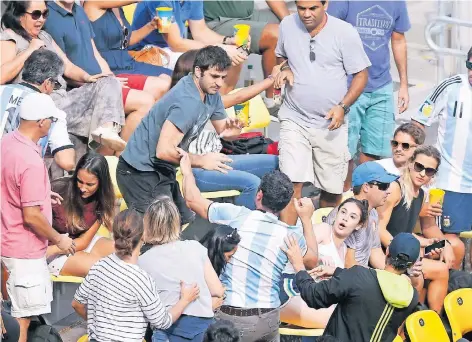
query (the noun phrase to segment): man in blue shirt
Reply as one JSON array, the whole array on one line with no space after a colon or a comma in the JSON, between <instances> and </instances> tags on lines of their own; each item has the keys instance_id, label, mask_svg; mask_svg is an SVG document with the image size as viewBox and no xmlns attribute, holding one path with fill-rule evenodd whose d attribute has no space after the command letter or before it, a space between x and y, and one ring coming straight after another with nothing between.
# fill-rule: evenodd
<instances>
[{"instance_id":1,"label":"man in blue shirt","mask_svg":"<svg viewBox=\"0 0 472 342\"><path fill-rule=\"evenodd\" d=\"M372 65L368 70L369 76L368 83L363 92L352 107L349 115L348 138L349 149L352 159L356 153L359 141L361 148L360 162L389 157L391 153L390 144L395 126L395 117L392 78L390 74L390 59L389 42L391 42L394 57L400 78L400 86L398 98L398 109L400 113L407 109L409 101L407 73L407 47L404 33L411 28L405 0L395 1L356 1L343 0L329 2L328 13L350 23L357 29ZM351 188L351 177L347 176L345 184L345 192ZM353 163L351 161L350 170L352 170Z\"/></svg>"},{"instance_id":2,"label":"man in blue shirt","mask_svg":"<svg viewBox=\"0 0 472 342\"><path fill-rule=\"evenodd\" d=\"M188 1L169 0L167 1L143 1L138 3L135 10L133 19L132 28L134 31L140 29L156 16L156 8L161 7L169 7L173 9L174 22L170 26L168 33L159 33L157 30L151 33L137 44L131 47L134 50L139 50L143 48L147 45L156 45L166 50L170 57L168 67L174 69L175 63L180 55L185 51L200 49L209 45L217 45L224 49L229 56L234 67L229 72L229 76L225 82L225 86L221 89L221 93L225 94L233 89L237 82L242 64L247 58L247 53L235 45L235 38L227 36L225 37L211 30L205 23L203 11L203 0ZM189 29L193 39L187 39Z\"/></svg>"},{"instance_id":3,"label":"man in blue shirt","mask_svg":"<svg viewBox=\"0 0 472 342\"><path fill-rule=\"evenodd\" d=\"M182 224L187 223L193 220L194 215L186 206L182 198L179 186L176 180L176 167L180 159L176 146L187 151L190 144L203 129L209 119L219 135L226 138L239 135L241 130L240 121L228 119L219 92L231 62L224 50L215 46L210 46L200 50L196 56L192 73L184 77L152 107L149 113L140 123L130 138L117 166L117 183L128 207L133 207L143 213L158 195L166 195L173 198L181 214ZM224 163L231 160L221 153L208 153L204 155L192 155L192 166L210 170L217 170L223 172L230 167Z\"/></svg>"}]
</instances>

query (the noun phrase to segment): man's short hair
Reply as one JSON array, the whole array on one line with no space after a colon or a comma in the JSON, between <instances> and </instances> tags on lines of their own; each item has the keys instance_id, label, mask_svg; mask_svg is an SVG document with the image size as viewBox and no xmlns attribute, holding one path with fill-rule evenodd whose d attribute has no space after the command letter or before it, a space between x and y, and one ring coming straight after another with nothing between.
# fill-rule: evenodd
<instances>
[{"instance_id":1,"label":"man's short hair","mask_svg":"<svg viewBox=\"0 0 472 342\"><path fill-rule=\"evenodd\" d=\"M413 139L417 145L423 145L425 140L425 134L424 130L417 126L416 124L412 123L404 123L397 128L394 133L394 137L400 132L410 135Z\"/></svg>"},{"instance_id":2,"label":"man's short hair","mask_svg":"<svg viewBox=\"0 0 472 342\"><path fill-rule=\"evenodd\" d=\"M231 65L231 60L225 50L220 47L216 46L208 46L199 50L195 57L195 60L193 66L193 70L194 72L196 67L199 67L202 73L210 68L214 67L217 71L226 71Z\"/></svg>"},{"instance_id":3,"label":"man's short hair","mask_svg":"<svg viewBox=\"0 0 472 342\"><path fill-rule=\"evenodd\" d=\"M472 46L469 50L467 55L467 59L468 61L472 59Z\"/></svg>"},{"instance_id":4,"label":"man's short hair","mask_svg":"<svg viewBox=\"0 0 472 342\"><path fill-rule=\"evenodd\" d=\"M209 326L207 330L204 335L203 342L240 342L240 336L239 332L235 326L231 321L225 320L219 320Z\"/></svg>"},{"instance_id":5,"label":"man's short hair","mask_svg":"<svg viewBox=\"0 0 472 342\"><path fill-rule=\"evenodd\" d=\"M23 81L31 84L40 85L46 80L50 78L57 80L64 72L64 64L62 60L55 52L43 48L35 51L27 58L24 64L22 76Z\"/></svg>"},{"instance_id":6,"label":"man's short hair","mask_svg":"<svg viewBox=\"0 0 472 342\"><path fill-rule=\"evenodd\" d=\"M362 189L362 186L364 185L357 185L359 186L354 186L352 190L354 195L359 195Z\"/></svg>"},{"instance_id":7,"label":"man's short hair","mask_svg":"<svg viewBox=\"0 0 472 342\"><path fill-rule=\"evenodd\" d=\"M259 188L262 192L263 196L262 199L262 205L267 208L271 210L272 212L277 213L284 209L288 204L290 202L294 192L293 185L291 181L287 175L278 170L274 170L265 174L261 179L261 183Z\"/></svg>"}]
</instances>

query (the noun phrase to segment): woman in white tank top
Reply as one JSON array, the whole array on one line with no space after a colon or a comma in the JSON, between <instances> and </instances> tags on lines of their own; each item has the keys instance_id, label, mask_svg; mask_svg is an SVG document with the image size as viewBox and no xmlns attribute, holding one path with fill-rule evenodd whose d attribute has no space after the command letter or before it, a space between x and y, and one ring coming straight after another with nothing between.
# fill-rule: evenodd
<instances>
[{"instance_id":1,"label":"woman in white tank top","mask_svg":"<svg viewBox=\"0 0 472 342\"><path fill-rule=\"evenodd\" d=\"M322 281L328 269L332 270L338 267L344 268L346 251L347 251L344 241L350 234L356 230L361 229L368 217L368 203L353 198L349 198L340 205L334 224L332 226L326 223L316 224L313 227L318 245L319 266L312 271L310 271L313 278L318 281ZM335 307L334 305L326 309L320 309L316 310L308 307L298 294L289 298L285 305L282 303L281 314L281 321L303 327L310 328L325 328L330 317ZM291 292L299 293L294 282L291 285ZM281 288L281 298L285 289Z\"/></svg>"}]
</instances>

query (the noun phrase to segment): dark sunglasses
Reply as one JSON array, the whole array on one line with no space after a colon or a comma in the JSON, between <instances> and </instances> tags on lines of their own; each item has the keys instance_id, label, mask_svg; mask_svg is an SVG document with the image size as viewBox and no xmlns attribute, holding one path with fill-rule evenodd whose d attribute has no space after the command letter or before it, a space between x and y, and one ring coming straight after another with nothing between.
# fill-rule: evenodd
<instances>
[{"instance_id":1,"label":"dark sunglasses","mask_svg":"<svg viewBox=\"0 0 472 342\"><path fill-rule=\"evenodd\" d=\"M402 149L406 151L410 149L410 148L417 147L417 145L411 145L408 143L401 143L395 140L391 140L391 146L394 148L396 148L401 144Z\"/></svg>"},{"instance_id":2,"label":"dark sunglasses","mask_svg":"<svg viewBox=\"0 0 472 342\"><path fill-rule=\"evenodd\" d=\"M390 185L390 183L373 182L369 182L368 184L377 186L380 191L384 191L388 190L388 189Z\"/></svg>"},{"instance_id":3,"label":"dark sunglasses","mask_svg":"<svg viewBox=\"0 0 472 342\"><path fill-rule=\"evenodd\" d=\"M37 120L38 123L39 121L48 119L51 120L52 123L54 123L58 121L58 118L51 116L52 117L48 117L43 119Z\"/></svg>"},{"instance_id":4,"label":"dark sunglasses","mask_svg":"<svg viewBox=\"0 0 472 342\"><path fill-rule=\"evenodd\" d=\"M470 70L472 70L472 62L470 61L466 61L466 68Z\"/></svg>"},{"instance_id":5,"label":"dark sunglasses","mask_svg":"<svg viewBox=\"0 0 472 342\"><path fill-rule=\"evenodd\" d=\"M231 233L226 235L226 239L233 239L235 238L237 233L237 229L235 228L234 228Z\"/></svg>"},{"instance_id":6,"label":"dark sunglasses","mask_svg":"<svg viewBox=\"0 0 472 342\"><path fill-rule=\"evenodd\" d=\"M47 19L47 18L49 14L49 9L47 9L43 11L45 12L41 12L40 10L35 10L31 12L26 12L24 13L30 14L33 20L38 20L42 15L43 19Z\"/></svg>"},{"instance_id":7,"label":"dark sunglasses","mask_svg":"<svg viewBox=\"0 0 472 342\"><path fill-rule=\"evenodd\" d=\"M437 169L433 168L428 168L426 167L422 164L418 162L415 162L414 165L414 170L417 172L421 172L424 170L426 175L429 177L430 177L434 176L437 172Z\"/></svg>"},{"instance_id":8,"label":"dark sunglasses","mask_svg":"<svg viewBox=\"0 0 472 342\"><path fill-rule=\"evenodd\" d=\"M316 59L316 53L314 51L314 41L312 40L310 40L310 55L309 53L310 62L314 62Z\"/></svg>"},{"instance_id":9,"label":"dark sunglasses","mask_svg":"<svg viewBox=\"0 0 472 342\"><path fill-rule=\"evenodd\" d=\"M122 27L123 38L121 44L121 49L124 50L128 48L129 44L128 36L129 32L128 28L125 26Z\"/></svg>"},{"instance_id":10,"label":"dark sunglasses","mask_svg":"<svg viewBox=\"0 0 472 342\"><path fill-rule=\"evenodd\" d=\"M52 78L49 78L49 81L53 84L53 88L54 90L58 90L62 87L61 83L57 80Z\"/></svg>"}]
</instances>

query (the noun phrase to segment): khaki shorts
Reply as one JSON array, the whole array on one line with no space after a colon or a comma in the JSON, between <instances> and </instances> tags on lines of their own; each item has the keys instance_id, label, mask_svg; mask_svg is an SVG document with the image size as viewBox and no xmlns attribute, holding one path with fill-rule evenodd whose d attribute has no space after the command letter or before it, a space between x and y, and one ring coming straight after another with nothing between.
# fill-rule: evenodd
<instances>
[{"instance_id":1,"label":"khaki shorts","mask_svg":"<svg viewBox=\"0 0 472 342\"><path fill-rule=\"evenodd\" d=\"M346 178L348 169L348 162L350 158L348 147L348 137L346 124L334 131L329 131L328 129L304 128L290 120L282 120L280 128L280 137L278 146L279 150L279 162L280 170L289 176L292 182L298 183L311 182L317 187L328 193L335 194L342 194L344 182Z\"/></svg>"},{"instance_id":2,"label":"khaki shorts","mask_svg":"<svg viewBox=\"0 0 472 342\"><path fill-rule=\"evenodd\" d=\"M51 301L53 300L52 291L52 284L49 272L45 258L37 259L21 259L2 257L2 261L6 268L9 274L7 285L7 291L12 304L11 316L21 318L34 316L51 313Z\"/></svg>"}]
</instances>

